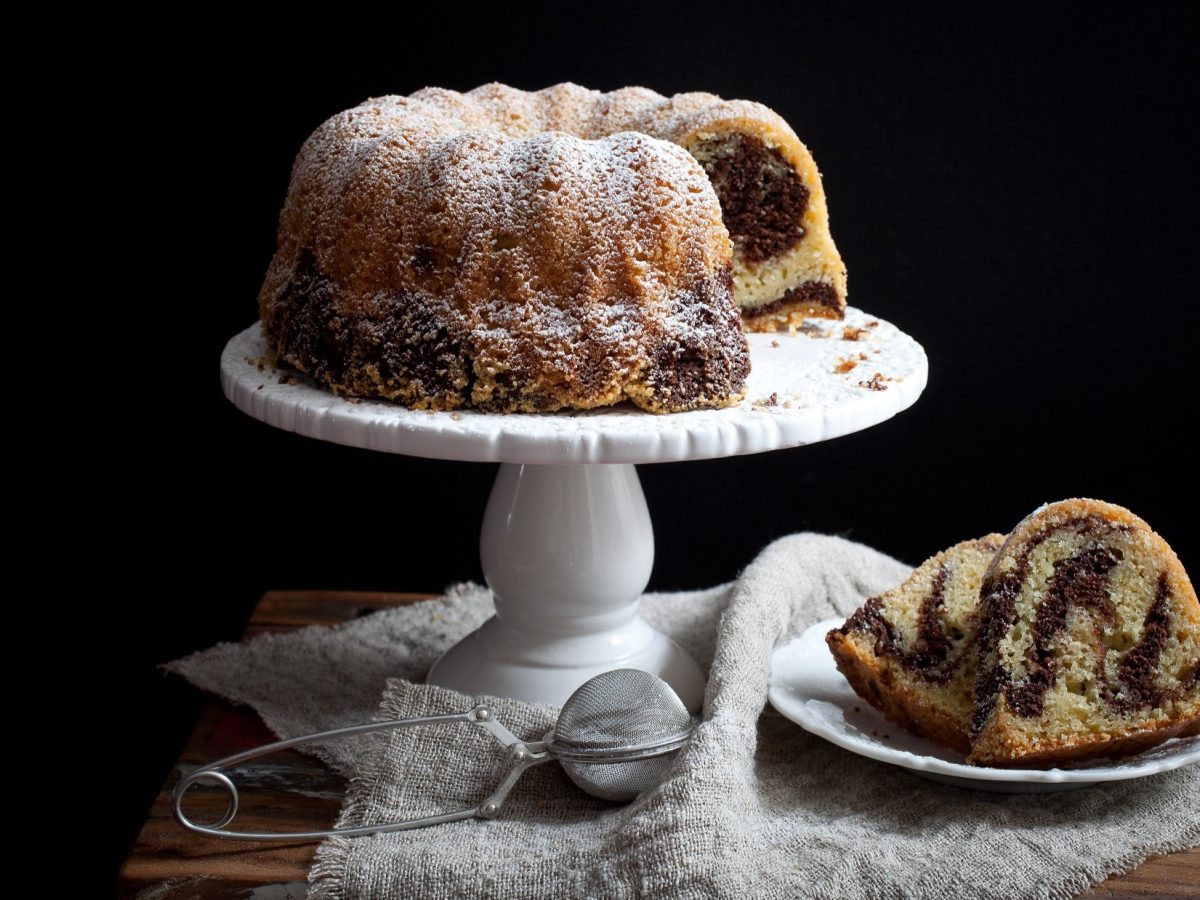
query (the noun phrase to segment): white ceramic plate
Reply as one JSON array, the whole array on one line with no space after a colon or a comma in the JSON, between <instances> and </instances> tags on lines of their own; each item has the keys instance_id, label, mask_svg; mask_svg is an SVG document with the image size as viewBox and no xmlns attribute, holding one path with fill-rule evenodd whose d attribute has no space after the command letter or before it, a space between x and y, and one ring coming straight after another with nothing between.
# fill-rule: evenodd
<instances>
[{"instance_id":1,"label":"white ceramic plate","mask_svg":"<svg viewBox=\"0 0 1200 900\"><path fill-rule=\"evenodd\" d=\"M809 333L749 334L752 368L744 401L733 407L654 416L626 405L582 412L497 415L468 410L447 413L410 410L391 402L343 399L295 371L258 367L267 350L258 323L230 339L222 355L221 380L226 396L244 412L272 426L328 441L380 451L452 460L542 464L603 463L648 463L714 458L773 450L831 439L876 425L912 405L925 387L929 368L922 346L891 324L849 307L844 321L808 320ZM859 340L843 340L847 326L862 329ZM879 373L878 391L862 386Z\"/></svg>"},{"instance_id":2,"label":"white ceramic plate","mask_svg":"<svg viewBox=\"0 0 1200 900\"><path fill-rule=\"evenodd\" d=\"M1071 769L1000 769L965 765L964 756L908 733L888 721L856 693L838 670L824 639L827 632L843 623L844 619L833 619L813 625L790 643L774 651L768 700L779 712L808 731L857 754L906 768L933 780L971 789L1004 792L1044 792L1080 788L1103 782L1137 778L1173 770L1200 760L1200 737L1170 740L1148 752L1119 760L1100 760Z\"/></svg>"}]
</instances>

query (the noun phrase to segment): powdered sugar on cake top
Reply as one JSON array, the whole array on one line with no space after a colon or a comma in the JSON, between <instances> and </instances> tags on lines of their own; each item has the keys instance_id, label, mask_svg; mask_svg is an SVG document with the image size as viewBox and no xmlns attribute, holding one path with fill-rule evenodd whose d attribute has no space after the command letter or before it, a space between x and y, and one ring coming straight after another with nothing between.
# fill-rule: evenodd
<instances>
[{"instance_id":1,"label":"powdered sugar on cake top","mask_svg":"<svg viewBox=\"0 0 1200 900\"><path fill-rule=\"evenodd\" d=\"M289 197L281 216L278 250L259 297L263 320L282 357L340 389L444 408L466 404L518 409L598 406L628 398L652 410L729 403L740 391L749 364L729 286L731 251L717 199L700 165L683 148L651 134L669 136L718 100L706 94L667 98L639 88L603 94L564 84L534 94L490 84L466 94L437 89L367 101L328 120L307 141L296 160ZM387 330L399 314L412 321L398 334Z\"/></svg>"}]
</instances>

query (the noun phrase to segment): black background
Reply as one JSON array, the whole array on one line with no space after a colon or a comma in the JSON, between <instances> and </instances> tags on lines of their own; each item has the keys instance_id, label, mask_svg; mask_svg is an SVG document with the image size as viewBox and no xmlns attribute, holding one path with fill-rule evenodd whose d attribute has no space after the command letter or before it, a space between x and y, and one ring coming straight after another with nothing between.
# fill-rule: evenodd
<instances>
[{"instance_id":1,"label":"black background","mask_svg":"<svg viewBox=\"0 0 1200 900\"><path fill-rule=\"evenodd\" d=\"M464 90L495 79L531 90L566 79L603 90L636 83L668 93L693 89L758 100L781 112L811 149L824 175L834 236L848 266L851 303L896 323L922 342L930 356L930 386L915 407L886 424L826 444L750 457L640 468L658 539L652 589L696 588L731 579L770 539L802 529L847 535L914 563L955 541L1011 526L1040 502L1082 494L1122 503L1149 520L1193 570L1200 561L1187 503L1194 494L1196 390L1197 30L1194 19L1151 8L1107 14L1083 7L929 13L806 5L692 4L685 8L443 4L424 9L290 11L262 29L233 17L202 18L143 48L148 63L133 76L141 96L135 173L158 273L133 292L137 319L153 325L172 361L158 400L190 412L157 416L127 447L133 470L121 488L141 524L116 538L137 554L118 574L126 639L110 659L119 681L118 733L138 736L122 749L113 858L122 854L176 754L200 702L197 693L158 674L155 664L236 635L264 589L309 587L433 591L460 579L478 579L477 530L495 467L377 455L277 432L238 413L219 393L216 362L226 339L252 322L294 153L322 119L369 96L435 85Z\"/></svg>"}]
</instances>

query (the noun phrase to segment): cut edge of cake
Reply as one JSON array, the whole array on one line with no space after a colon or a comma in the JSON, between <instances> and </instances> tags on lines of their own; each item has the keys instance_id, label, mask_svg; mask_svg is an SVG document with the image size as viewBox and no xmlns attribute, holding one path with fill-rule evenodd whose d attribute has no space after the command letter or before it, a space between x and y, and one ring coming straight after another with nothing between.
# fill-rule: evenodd
<instances>
[{"instance_id":1,"label":"cut edge of cake","mask_svg":"<svg viewBox=\"0 0 1200 900\"><path fill-rule=\"evenodd\" d=\"M1099 500L1072 499L1040 507L1017 526L995 558L981 588L981 659L969 763L996 767L1040 766L1139 753L1172 737L1200 734L1200 685L1196 684L1200 655L1200 602L1180 561L1167 542L1131 511ZM1074 719L1039 730L1032 727L1048 713ZM1165 654L1172 662L1165 679L1159 671ZM1077 648L1089 644L1091 674L1085 671L1089 662ZM1109 589L1113 579L1119 579L1119 589Z\"/></svg>"},{"instance_id":2,"label":"cut edge of cake","mask_svg":"<svg viewBox=\"0 0 1200 900\"><path fill-rule=\"evenodd\" d=\"M970 701L975 679L976 610L979 585L993 555L1004 542L1004 534L991 534L975 540L964 541L927 559L900 586L866 601L842 626L827 633L826 640L838 667L859 696L876 708L890 721L921 737L965 754L969 752ZM908 600L908 609L897 608ZM889 608L898 615L888 617Z\"/></svg>"},{"instance_id":3,"label":"cut edge of cake","mask_svg":"<svg viewBox=\"0 0 1200 900\"><path fill-rule=\"evenodd\" d=\"M772 331L798 326L808 317L843 319L848 296L846 267L831 235L826 197L822 177L810 151L782 118L764 106L743 101L722 101L702 125L678 140L702 165L718 195L734 249L734 293L747 331ZM774 244L743 236L742 219L750 219L761 233L781 235ZM747 169L761 171L752 188L733 189L729 182ZM749 204L756 187L772 202Z\"/></svg>"}]
</instances>

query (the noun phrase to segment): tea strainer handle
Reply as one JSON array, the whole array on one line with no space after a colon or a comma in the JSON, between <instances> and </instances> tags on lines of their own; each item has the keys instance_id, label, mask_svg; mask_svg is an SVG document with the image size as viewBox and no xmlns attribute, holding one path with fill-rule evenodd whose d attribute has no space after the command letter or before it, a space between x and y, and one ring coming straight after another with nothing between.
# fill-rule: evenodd
<instances>
[{"instance_id":1,"label":"tea strainer handle","mask_svg":"<svg viewBox=\"0 0 1200 900\"><path fill-rule=\"evenodd\" d=\"M491 818L497 815L509 792L527 768L552 759L542 742L522 742L496 720L490 707L480 704L469 711L461 713L391 720L339 728L279 741L226 757L182 776L172 792L172 806L176 819L186 828L197 833L225 839L276 842L318 840L333 836L349 837L411 829L476 817ZM307 832L241 832L225 830L238 814L239 793L233 781L223 770L253 759L280 751L330 739L398 728L461 722L473 724L487 731L507 749L512 766L496 789L478 805L440 814L375 825ZM213 783L223 787L229 798L226 810L219 820L208 824L197 823L182 811L183 798L190 787L201 782Z\"/></svg>"}]
</instances>

